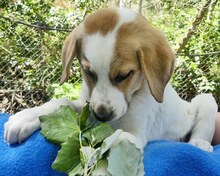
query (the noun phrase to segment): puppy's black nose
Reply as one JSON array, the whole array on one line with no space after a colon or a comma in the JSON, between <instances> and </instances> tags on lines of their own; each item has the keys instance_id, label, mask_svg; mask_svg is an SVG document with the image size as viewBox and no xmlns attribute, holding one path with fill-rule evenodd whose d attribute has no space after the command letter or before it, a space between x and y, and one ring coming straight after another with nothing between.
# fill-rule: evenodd
<instances>
[{"instance_id":1,"label":"puppy's black nose","mask_svg":"<svg viewBox=\"0 0 220 176\"><path fill-rule=\"evenodd\" d=\"M106 107L101 105L102 106L100 106L95 110L93 110L93 113L96 119L103 122L109 121L113 119L113 112L112 110L108 110Z\"/></svg>"}]
</instances>

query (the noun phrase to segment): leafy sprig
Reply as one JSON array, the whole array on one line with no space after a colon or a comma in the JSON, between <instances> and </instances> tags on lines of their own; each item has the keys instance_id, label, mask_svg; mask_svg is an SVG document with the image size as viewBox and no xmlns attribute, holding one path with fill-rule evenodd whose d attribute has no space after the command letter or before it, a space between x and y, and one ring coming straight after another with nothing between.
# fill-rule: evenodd
<instances>
[{"instance_id":1,"label":"leafy sprig","mask_svg":"<svg viewBox=\"0 0 220 176\"><path fill-rule=\"evenodd\" d=\"M124 130L119 130L115 131L109 124L105 123L93 124L87 122L90 115L88 102L83 109L82 114L79 115L67 106L61 106L60 109L53 113L40 117L41 125L41 134L50 142L61 145L61 147L55 160L52 165L53 169L66 173L70 176L82 175L86 176L93 175L121 175L143 175L143 171L142 156L140 150L133 144L126 139L121 138Z\"/></svg>"}]
</instances>

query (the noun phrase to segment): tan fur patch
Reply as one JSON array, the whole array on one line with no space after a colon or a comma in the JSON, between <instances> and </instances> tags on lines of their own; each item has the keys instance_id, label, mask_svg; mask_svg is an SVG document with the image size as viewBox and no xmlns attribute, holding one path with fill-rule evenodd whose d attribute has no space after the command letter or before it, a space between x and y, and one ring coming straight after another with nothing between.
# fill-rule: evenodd
<instances>
[{"instance_id":1,"label":"tan fur patch","mask_svg":"<svg viewBox=\"0 0 220 176\"><path fill-rule=\"evenodd\" d=\"M110 67L110 69L109 76L112 83L115 86L124 93L126 98L129 98L129 95L133 94L136 91L140 88L140 84L142 84L143 79L140 67L140 65L136 56L135 53L130 53L128 52L126 56L130 56L126 58L116 58L112 63ZM128 78L121 82L116 82L115 79L118 75L125 75L129 73L130 71L131 73L131 74Z\"/></svg>"},{"instance_id":2,"label":"tan fur patch","mask_svg":"<svg viewBox=\"0 0 220 176\"><path fill-rule=\"evenodd\" d=\"M139 15L133 22L126 23L122 25L119 29L116 42L116 47L115 52L116 58L124 59L125 60L129 59L133 59L133 65L138 63L141 65L141 69L149 85L150 90L155 99L159 102L163 102L163 93L166 85L172 75L175 59L174 55L168 43L166 38L162 32L150 26L147 21L143 16ZM136 61L139 60L139 62Z\"/></svg>"},{"instance_id":3,"label":"tan fur patch","mask_svg":"<svg viewBox=\"0 0 220 176\"><path fill-rule=\"evenodd\" d=\"M104 35L105 35L109 32L113 30L118 22L119 18L119 14L117 13L116 9L110 8L108 9L104 9L96 12L87 16L84 21L85 31L86 34L92 34L98 32L99 32Z\"/></svg>"}]
</instances>

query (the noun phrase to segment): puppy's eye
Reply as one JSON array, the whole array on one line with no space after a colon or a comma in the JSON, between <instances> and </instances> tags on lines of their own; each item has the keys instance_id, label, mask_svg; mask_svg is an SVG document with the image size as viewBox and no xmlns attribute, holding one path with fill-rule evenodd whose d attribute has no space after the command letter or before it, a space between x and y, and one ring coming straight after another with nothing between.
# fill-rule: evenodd
<instances>
[{"instance_id":1,"label":"puppy's eye","mask_svg":"<svg viewBox=\"0 0 220 176\"><path fill-rule=\"evenodd\" d=\"M93 72L89 69L85 69L84 71L89 77L95 81L97 81L98 77L97 77L96 73Z\"/></svg>"},{"instance_id":2,"label":"puppy's eye","mask_svg":"<svg viewBox=\"0 0 220 176\"><path fill-rule=\"evenodd\" d=\"M131 71L125 74L118 74L114 79L115 82L118 83L119 83L125 80L130 77L133 73L133 71Z\"/></svg>"}]
</instances>

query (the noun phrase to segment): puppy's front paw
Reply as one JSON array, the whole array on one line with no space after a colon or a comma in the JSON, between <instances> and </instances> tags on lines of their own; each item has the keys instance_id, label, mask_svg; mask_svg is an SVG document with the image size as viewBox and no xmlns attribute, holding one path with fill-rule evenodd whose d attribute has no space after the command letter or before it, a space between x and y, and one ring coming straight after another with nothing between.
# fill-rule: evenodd
<instances>
[{"instance_id":1,"label":"puppy's front paw","mask_svg":"<svg viewBox=\"0 0 220 176\"><path fill-rule=\"evenodd\" d=\"M4 140L9 144L13 144L18 142L20 143L33 133L35 131L40 128L40 123L39 118L35 109L33 108L29 109L26 109L11 116L8 121L4 125Z\"/></svg>"},{"instance_id":2,"label":"puppy's front paw","mask_svg":"<svg viewBox=\"0 0 220 176\"><path fill-rule=\"evenodd\" d=\"M189 143L205 151L212 152L213 152L213 147L210 143L210 142L207 141L202 139L193 139L189 141Z\"/></svg>"}]
</instances>

